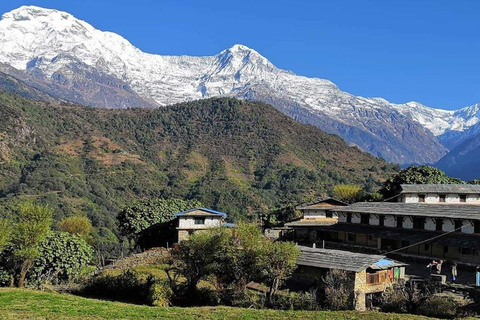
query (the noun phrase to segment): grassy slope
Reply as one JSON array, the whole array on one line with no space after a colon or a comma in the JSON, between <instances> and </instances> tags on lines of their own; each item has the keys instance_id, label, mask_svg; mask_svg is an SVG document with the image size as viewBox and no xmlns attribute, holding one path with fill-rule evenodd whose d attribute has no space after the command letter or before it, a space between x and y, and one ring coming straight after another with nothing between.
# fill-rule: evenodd
<instances>
[{"instance_id":1,"label":"grassy slope","mask_svg":"<svg viewBox=\"0 0 480 320\"><path fill-rule=\"evenodd\" d=\"M372 320L397 319L401 320L414 319L427 319L422 317L407 315L385 314L373 312L358 313L354 312L324 312L259 310L223 307L175 308L163 308L133 305L122 303L83 298L71 295L41 292L28 290L10 289L0 289L0 319L91 319L201 319L332 319L359 319Z\"/></svg>"}]
</instances>

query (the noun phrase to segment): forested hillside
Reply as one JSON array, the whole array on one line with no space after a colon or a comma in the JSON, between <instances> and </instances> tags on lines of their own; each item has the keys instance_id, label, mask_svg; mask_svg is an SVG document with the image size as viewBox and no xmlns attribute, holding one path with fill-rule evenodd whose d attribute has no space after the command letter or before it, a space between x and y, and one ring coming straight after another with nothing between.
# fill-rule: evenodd
<instances>
[{"instance_id":1,"label":"forested hillside","mask_svg":"<svg viewBox=\"0 0 480 320\"><path fill-rule=\"evenodd\" d=\"M0 92L0 198L3 205L14 203L20 199L35 199L53 206L57 218L78 213L86 213L96 226L115 229L115 216L122 206L138 198L173 197L201 200L203 205L228 212L231 218L249 215L291 203L297 203L328 194L334 185L340 183L357 183L371 188L395 169L391 165L354 147L350 147L337 136L327 134L311 126L300 124L267 105L230 99L217 99L203 100L156 109L101 110L70 105L57 105L47 102L34 102L6 92Z\"/></svg>"}]
</instances>

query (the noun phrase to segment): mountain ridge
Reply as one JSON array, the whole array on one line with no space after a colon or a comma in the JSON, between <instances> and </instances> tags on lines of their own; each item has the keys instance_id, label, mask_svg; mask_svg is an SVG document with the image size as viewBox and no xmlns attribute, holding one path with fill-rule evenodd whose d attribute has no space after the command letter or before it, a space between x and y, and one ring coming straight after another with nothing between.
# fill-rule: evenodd
<instances>
[{"instance_id":1,"label":"mountain ridge","mask_svg":"<svg viewBox=\"0 0 480 320\"><path fill-rule=\"evenodd\" d=\"M115 228L115 216L123 206L138 199L159 197L197 199L207 206L226 211L233 217L239 217L294 203L299 203L329 194L336 183L352 183L363 185L372 190L398 168L354 147L350 147L338 136L327 134L312 126L299 123L268 105L229 98L215 98L179 104L159 109L100 109L47 102L35 102L0 90L0 207L6 202L34 198L53 207L57 220L66 215L86 213L97 227Z\"/></svg>"},{"instance_id":2,"label":"mountain ridge","mask_svg":"<svg viewBox=\"0 0 480 320\"><path fill-rule=\"evenodd\" d=\"M61 97L68 96L73 102L99 107L124 108L128 106L139 107L154 107L219 96L226 96L266 102L294 117L332 133L340 135L348 142L385 159L399 163L433 163L465 139L463 133L479 122L480 109L468 107L455 111L433 109L414 102L395 104L384 99L358 97L342 91L334 83L325 79L297 76L292 72L278 68L256 51L246 46L237 44L213 56L192 57L188 56L165 56L145 53L117 34L98 30L86 22L58 10L24 6L3 15L0 21L0 62L8 64L17 69L20 77L24 77L21 73L40 74L43 87L62 87L55 94ZM73 56L72 62L57 58L63 55ZM106 76L115 77L107 81L116 85L104 86ZM92 89L100 85L105 90L92 93ZM71 71L79 68L81 72L77 74ZM121 100L124 96L128 97L123 105ZM39 86L32 81L32 86Z\"/></svg>"}]
</instances>

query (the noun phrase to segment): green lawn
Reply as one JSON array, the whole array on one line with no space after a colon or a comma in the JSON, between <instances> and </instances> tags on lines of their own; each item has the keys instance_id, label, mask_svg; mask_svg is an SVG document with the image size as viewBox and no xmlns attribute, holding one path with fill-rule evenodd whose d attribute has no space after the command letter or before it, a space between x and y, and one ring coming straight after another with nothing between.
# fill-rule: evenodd
<instances>
[{"instance_id":1,"label":"green lawn","mask_svg":"<svg viewBox=\"0 0 480 320\"><path fill-rule=\"evenodd\" d=\"M42 292L30 290L10 289L0 289L0 319L176 319L268 319L324 319L328 320L345 319L363 319L370 320L397 319L402 320L423 318L407 315L385 314L373 312L358 313L354 312L322 312L258 310L224 307L166 308L143 306L78 297L73 295Z\"/></svg>"}]
</instances>

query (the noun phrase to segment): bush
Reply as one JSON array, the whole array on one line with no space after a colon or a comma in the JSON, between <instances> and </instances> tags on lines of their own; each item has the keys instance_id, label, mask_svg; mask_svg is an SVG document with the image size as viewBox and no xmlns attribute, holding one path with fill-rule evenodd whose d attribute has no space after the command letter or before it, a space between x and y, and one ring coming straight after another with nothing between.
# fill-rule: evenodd
<instances>
[{"instance_id":1,"label":"bush","mask_svg":"<svg viewBox=\"0 0 480 320\"><path fill-rule=\"evenodd\" d=\"M78 236L63 232L54 232L47 239L40 244L40 256L34 261L34 265L29 275L29 279L35 281L48 280L51 282L59 282L71 280L81 272L93 258L93 249L83 239Z\"/></svg>"},{"instance_id":2,"label":"bush","mask_svg":"<svg viewBox=\"0 0 480 320\"><path fill-rule=\"evenodd\" d=\"M323 277L324 291L324 304L328 309L333 310L347 310L352 308L353 300L352 292L353 292L352 282L348 273L342 270L332 269L334 270L329 271L325 277Z\"/></svg>"},{"instance_id":3,"label":"bush","mask_svg":"<svg viewBox=\"0 0 480 320\"><path fill-rule=\"evenodd\" d=\"M438 296L432 296L427 299L420 305L418 309L418 313L429 317L442 318L456 318L459 307L459 305L452 297Z\"/></svg>"},{"instance_id":4,"label":"bush","mask_svg":"<svg viewBox=\"0 0 480 320\"><path fill-rule=\"evenodd\" d=\"M319 308L316 300L316 296L315 292L291 292L287 293L281 293L275 296L272 302L271 307L275 309L288 310L318 310Z\"/></svg>"},{"instance_id":5,"label":"bush","mask_svg":"<svg viewBox=\"0 0 480 320\"><path fill-rule=\"evenodd\" d=\"M81 290L81 294L110 299L143 304L147 304L155 306L169 306L172 298L173 294L167 282L157 280L151 275L147 275L136 272L129 269L123 272L119 275L106 274L91 278L85 287Z\"/></svg>"},{"instance_id":6,"label":"bush","mask_svg":"<svg viewBox=\"0 0 480 320\"><path fill-rule=\"evenodd\" d=\"M393 287L388 287L382 294L380 299L380 308L382 312L403 313L408 312L407 307L407 301L403 292L403 291Z\"/></svg>"},{"instance_id":7,"label":"bush","mask_svg":"<svg viewBox=\"0 0 480 320\"><path fill-rule=\"evenodd\" d=\"M149 305L161 307L166 307L171 304L171 300L173 296L173 293L167 282L163 281L158 281L151 284L148 290L147 300Z\"/></svg>"}]
</instances>

